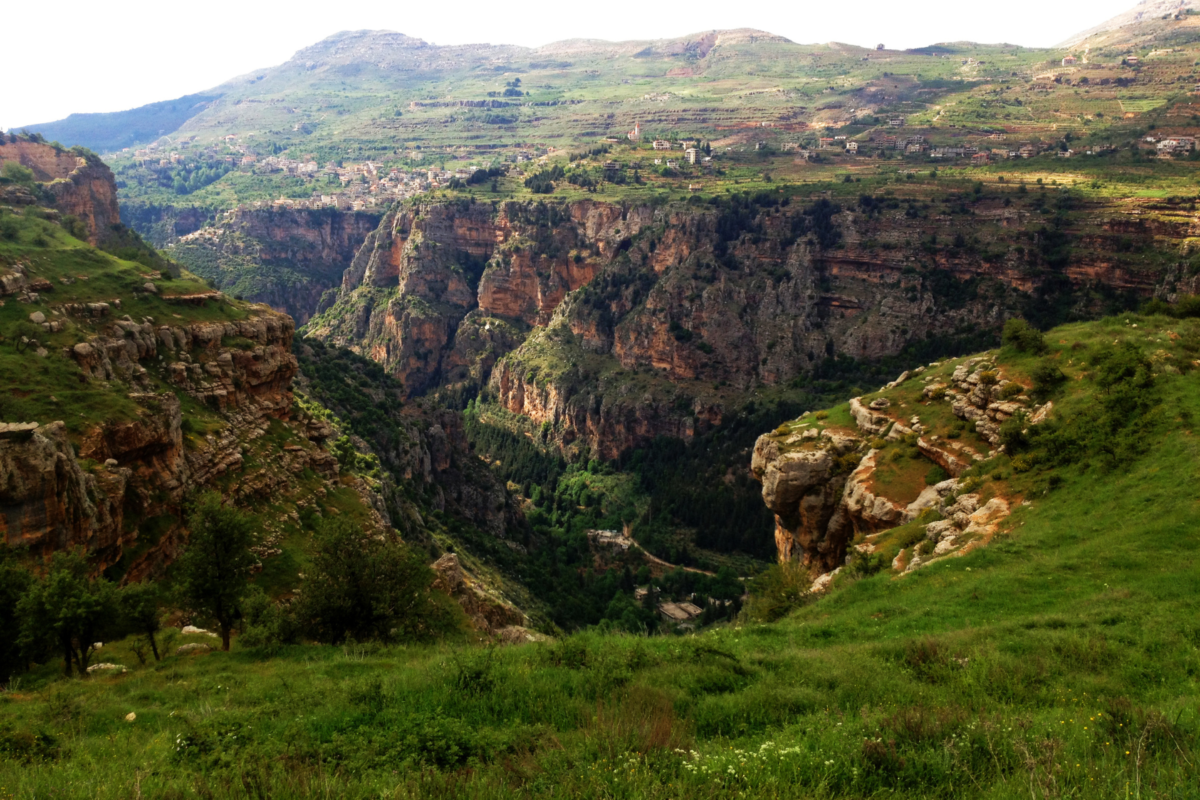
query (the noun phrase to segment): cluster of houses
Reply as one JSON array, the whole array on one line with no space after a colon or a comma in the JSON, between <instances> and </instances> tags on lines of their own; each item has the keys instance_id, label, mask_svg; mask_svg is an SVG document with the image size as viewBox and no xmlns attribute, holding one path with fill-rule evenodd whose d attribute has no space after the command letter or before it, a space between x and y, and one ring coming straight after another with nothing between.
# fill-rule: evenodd
<instances>
[{"instance_id":1,"label":"cluster of houses","mask_svg":"<svg viewBox=\"0 0 1200 800\"><path fill-rule=\"evenodd\" d=\"M934 160L950 160L969 159L976 165L1011 159L1030 159L1054 149L1049 144L1023 143L1014 147L988 147L980 145L931 145L920 135L901 137L889 134L873 134L868 142L859 143L844 136L822 137L817 140L817 147L811 149L796 142L782 143L782 152L795 152L797 161L813 159L820 150L836 150L852 156L866 152L868 146L879 151L895 150L902 152L907 156L925 156ZM1160 140L1148 136L1144 142L1156 144L1161 158L1192 152L1195 148L1195 138L1186 136L1173 136ZM1079 151L1067 149L1056 151L1060 157L1068 158L1077 155L1096 155L1116 149L1110 144L1098 144ZM990 134L987 139L1003 140L1006 134Z\"/></svg>"},{"instance_id":2,"label":"cluster of houses","mask_svg":"<svg viewBox=\"0 0 1200 800\"><path fill-rule=\"evenodd\" d=\"M322 166L312 157L296 159L281 155L261 156L239 141L236 135L228 135L205 148L195 147L195 136L172 143L165 139L136 150L126 148L121 152L145 167L158 168L185 164L201 159L223 161L239 171L265 175L284 175L298 177L318 184L309 198L282 198L254 203L253 207L336 208L344 210L361 210L385 207L398 200L446 186L455 178L465 180L479 167L472 165L454 170L393 168L371 161L353 164L327 162ZM532 161L547 151L515 150L507 153L504 160L518 165ZM410 161L421 161L422 153L418 151L405 154Z\"/></svg>"},{"instance_id":3,"label":"cluster of houses","mask_svg":"<svg viewBox=\"0 0 1200 800\"><path fill-rule=\"evenodd\" d=\"M693 628L704 612L704 608L693 601L726 607L730 602L709 599L692 594L687 600L679 601L664 600L655 603L655 608L664 622L686 629ZM593 549L620 554L628 553L636 544L628 528L622 531L612 530L588 530L586 534ZM634 600L639 603L645 603L651 592L651 587L639 587L634 590Z\"/></svg>"},{"instance_id":4,"label":"cluster of houses","mask_svg":"<svg viewBox=\"0 0 1200 800\"><path fill-rule=\"evenodd\" d=\"M1188 155L1196 150L1196 138L1189 136L1168 136L1161 138L1150 136L1145 139L1146 143L1154 145L1159 158L1171 158L1182 155Z\"/></svg>"}]
</instances>

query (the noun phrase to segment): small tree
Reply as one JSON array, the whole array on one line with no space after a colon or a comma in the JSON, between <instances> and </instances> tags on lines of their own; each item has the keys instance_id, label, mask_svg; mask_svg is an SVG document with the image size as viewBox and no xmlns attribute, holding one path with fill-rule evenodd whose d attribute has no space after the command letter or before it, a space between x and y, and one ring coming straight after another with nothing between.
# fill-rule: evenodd
<instances>
[{"instance_id":1,"label":"small tree","mask_svg":"<svg viewBox=\"0 0 1200 800\"><path fill-rule=\"evenodd\" d=\"M18 615L21 620L21 643L26 652L38 652L48 645L59 649L64 659L64 673L70 676L74 667L82 677L86 677L88 664L95 645L119 628L120 614L115 585L102 578L90 579L86 558L82 551L58 551L52 556L48 572L44 578L33 583L18 605Z\"/></svg>"},{"instance_id":2,"label":"small tree","mask_svg":"<svg viewBox=\"0 0 1200 800\"><path fill-rule=\"evenodd\" d=\"M1010 347L1019 352L1026 353L1040 354L1048 350L1043 334L1020 318L1011 318L1005 324L1002 335L1002 341L1005 346Z\"/></svg>"},{"instance_id":3,"label":"small tree","mask_svg":"<svg viewBox=\"0 0 1200 800\"><path fill-rule=\"evenodd\" d=\"M435 575L417 553L391 536L378 536L344 517L321 522L315 537L316 549L301 593L297 616L307 635L322 642L336 643L351 637L358 640L427 640L455 627L458 621L451 600L430 590Z\"/></svg>"},{"instance_id":4,"label":"small tree","mask_svg":"<svg viewBox=\"0 0 1200 800\"><path fill-rule=\"evenodd\" d=\"M21 628L18 607L22 598L26 593L32 581L30 573L19 565L10 548L0 548L0 681L6 681L14 674L23 670L28 662L21 650L20 643Z\"/></svg>"},{"instance_id":5,"label":"small tree","mask_svg":"<svg viewBox=\"0 0 1200 800\"><path fill-rule=\"evenodd\" d=\"M188 545L179 563L181 603L192 612L214 621L219 628L223 650L229 651L231 631L241 612L242 601L247 589L250 571L257 561L249 549L256 541L253 518L240 510L224 505L220 496L214 492L203 495L189 521L190 535Z\"/></svg>"},{"instance_id":6,"label":"small tree","mask_svg":"<svg viewBox=\"0 0 1200 800\"><path fill-rule=\"evenodd\" d=\"M120 592L120 602L125 621L131 631L144 637L150 646L156 661L162 660L157 645L156 636L162 626L159 614L160 600L160 592L158 586L149 581L126 585Z\"/></svg>"}]
</instances>

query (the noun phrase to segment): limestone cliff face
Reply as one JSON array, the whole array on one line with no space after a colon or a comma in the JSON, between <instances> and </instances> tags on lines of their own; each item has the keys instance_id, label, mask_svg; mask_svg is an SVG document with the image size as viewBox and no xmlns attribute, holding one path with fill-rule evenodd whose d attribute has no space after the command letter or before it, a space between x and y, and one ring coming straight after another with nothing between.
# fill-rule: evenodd
<instances>
[{"instance_id":1,"label":"limestone cliff face","mask_svg":"<svg viewBox=\"0 0 1200 800\"><path fill-rule=\"evenodd\" d=\"M490 365L513 345L511 326L546 325L567 294L592 280L622 236L637 231L637 224L624 221L620 207L584 202L565 207L517 204L417 204L394 209L368 238L345 273L337 303L308 326L308 333L350 348L387 366L412 394L421 394L443 383L451 375L475 375L480 383L487 381ZM507 321L506 335L486 336L487 345L480 347L477 327L470 336L459 337L460 327L470 312ZM485 366L473 358L486 352Z\"/></svg>"},{"instance_id":2,"label":"limestone cliff face","mask_svg":"<svg viewBox=\"0 0 1200 800\"><path fill-rule=\"evenodd\" d=\"M112 226L121 222L114 176L109 168L93 155L69 150L61 150L44 143L18 139L14 141L0 140L0 162L14 161L32 170L37 181L43 184L44 190L52 199L54 207L65 215L73 215L87 227L89 242L94 245L104 241L110 234Z\"/></svg>"},{"instance_id":3,"label":"limestone cliff face","mask_svg":"<svg viewBox=\"0 0 1200 800\"><path fill-rule=\"evenodd\" d=\"M862 540L857 550L874 553L880 536L899 526L924 519L929 546L921 550L908 541L895 558L894 569L907 571L973 543L985 542L1008 513L1010 500L994 492L986 499L975 493L982 481L961 479L970 466L1000 453L1000 424L1016 416L1034 426L1049 418L1054 404L1036 405L1021 382L1010 380L996 356L980 356L921 367L905 373L871 397L850 399L847 410L853 425L829 425L824 415L806 415L758 438L751 461L751 473L762 485L763 502L775 514L777 554L781 562L796 561L825 574L840 567L851 552L851 541ZM896 464L906 465L916 475L929 475L928 468L942 467L945 480L928 485L895 480ZM967 424L973 435L964 441L962 425L947 424L947 417ZM929 412L937 405L949 406L950 415ZM891 468L893 480L880 480L880 473Z\"/></svg>"},{"instance_id":4,"label":"limestone cliff face","mask_svg":"<svg viewBox=\"0 0 1200 800\"><path fill-rule=\"evenodd\" d=\"M1040 211L992 198L952 204L946 209L867 202L845 207L826 201L740 201L718 205L631 206L593 202L417 204L396 209L385 218L345 273L337 303L308 325L309 334L343 345L384 364L415 395L464 380L486 386L507 410L553 426L560 444L583 443L598 453L613 455L657 435L687 437L721 421L728 408L759 387L777 386L813 370L833 355L875 360L934 337L970 337L997 331L1005 319L1051 297L1071 297L1075 315L1098 313L1101 304L1088 292L1167 293L1184 290L1189 279L1117 254L1119 236L1159 237L1158 247L1181 248L1195 223L1184 208L1156 210L1147 228L1144 209L1089 208L1067 227L1051 230Z\"/></svg>"},{"instance_id":5,"label":"limestone cliff face","mask_svg":"<svg viewBox=\"0 0 1200 800\"><path fill-rule=\"evenodd\" d=\"M337 480L339 463L323 444L333 431L324 423L306 418L294 408L291 385L298 364L290 349L294 328L290 318L260 306L242 320L158 326L125 318L103 325L91 339L68 348L63 355L76 361L84 381L110 385L116 380L133 389L127 396L137 413L113 418L72 438L61 421L46 425L0 426L0 498L4 543L42 554L69 547L84 547L101 569L125 560L124 574L134 580L171 562L184 542L183 504L187 496L212 487L242 505L273 502L296 492L298 475L307 472ZM186 434L181 399L187 395L209 407L210 432ZM284 448L259 443L274 423L284 425L297 444ZM175 387L177 391L155 391L156 378ZM370 490L356 483L356 489L369 501Z\"/></svg>"},{"instance_id":6,"label":"limestone cliff face","mask_svg":"<svg viewBox=\"0 0 1200 800\"><path fill-rule=\"evenodd\" d=\"M47 552L80 545L97 554L118 552L121 546L123 495L131 474L131 470L107 469L93 474L84 471L77 459L62 421L27 432L0 434L0 496L4 509L0 522L5 543L10 546L26 547L38 552Z\"/></svg>"},{"instance_id":7,"label":"limestone cliff face","mask_svg":"<svg viewBox=\"0 0 1200 800\"><path fill-rule=\"evenodd\" d=\"M333 209L254 209L240 208L221 217L212 225L190 233L172 243L169 253L182 263L226 292L253 302L265 303L292 316L302 326L318 311L322 297L327 291L338 286L361 244L377 227L381 216L367 212L352 212Z\"/></svg>"}]
</instances>

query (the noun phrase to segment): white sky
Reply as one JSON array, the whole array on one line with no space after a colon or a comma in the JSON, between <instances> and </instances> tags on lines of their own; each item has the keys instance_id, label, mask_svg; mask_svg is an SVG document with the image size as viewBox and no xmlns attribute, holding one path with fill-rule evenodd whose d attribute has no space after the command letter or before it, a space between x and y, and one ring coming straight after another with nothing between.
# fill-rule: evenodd
<instances>
[{"instance_id":1,"label":"white sky","mask_svg":"<svg viewBox=\"0 0 1200 800\"><path fill-rule=\"evenodd\" d=\"M60 0L49 7L27 0L13 0L0 17L6 78L0 94L0 128L10 129L60 119L74 112L116 111L211 88L236 75L283 62L297 50L338 31L369 28L395 30L439 45L484 42L535 46L566 38L587 37L613 40L667 38L709 29L745 27L764 29L802 43L837 41L866 46L884 43L891 48L909 48L947 41L1007 42L1028 46L1050 46L1132 7L1136 0L1011 0L999 5L950 0L691 0L685 1L613 0L585 3L560 0L470 0L402 2L395 0L300 0L286 4L253 0L203 0L197 4L170 0Z\"/></svg>"}]
</instances>

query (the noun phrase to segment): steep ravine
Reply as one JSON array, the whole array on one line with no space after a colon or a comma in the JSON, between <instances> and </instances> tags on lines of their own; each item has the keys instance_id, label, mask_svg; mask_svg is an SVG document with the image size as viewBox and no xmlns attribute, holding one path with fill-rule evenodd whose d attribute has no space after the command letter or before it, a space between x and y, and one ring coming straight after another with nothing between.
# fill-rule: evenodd
<instances>
[{"instance_id":1,"label":"steep ravine","mask_svg":"<svg viewBox=\"0 0 1200 800\"><path fill-rule=\"evenodd\" d=\"M238 208L221 216L212 224L186 234L171 242L166 253L223 291L250 301L265 303L292 316L300 326L305 323L319 310L323 294L339 285L358 248L379 223L380 215L360 211Z\"/></svg>"},{"instance_id":2,"label":"steep ravine","mask_svg":"<svg viewBox=\"0 0 1200 800\"><path fill-rule=\"evenodd\" d=\"M553 430L558 443L609 458L659 435L686 438L713 427L759 389L777 387L827 368L833 359L873 361L907 349L935 353L955 342L987 345L1005 319L1019 312L1045 324L1070 316L1088 317L1152 294L1174 292L1183 273L1157 260L1117 254L1116 239L1135 233L1166 252L1178 252L1192 225L1190 214L1157 213L1151 225L1137 208L1084 207L1069 198L960 197L939 204L868 198L855 204L764 197L649 207L592 202L413 203L393 209L370 235L345 273L335 303L306 326L305 335L347 347L383 365L413 396L455 385L479 386L503 408ZM1044 213L1048 202L1060 207L1049 224Z\"/></svg>"}]
</instances>

